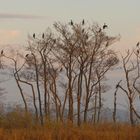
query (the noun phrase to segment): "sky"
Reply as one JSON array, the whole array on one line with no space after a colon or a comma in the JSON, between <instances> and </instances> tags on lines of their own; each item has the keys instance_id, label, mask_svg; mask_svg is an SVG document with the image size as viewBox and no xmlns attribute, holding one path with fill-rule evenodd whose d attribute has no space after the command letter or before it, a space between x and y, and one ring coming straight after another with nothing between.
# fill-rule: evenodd
<instances>
[{"instance_id":1,"label":"sky","mask_svg":"<svg viewBox=\"0 0 140 140\"><path fill-rule=\"evenodd\" d=\"M81 22L84 18L86 22L96 22L102 26L105 22L109 27L106 31L113 36L121 34L121 40L115 44L114 43L114 48L118 51L122 53L129 48L133 48L140 39L140 0L0 0L0 49L7 45L11 45L13 46L16 44L23 45L27 43L27 38L28 34L32 34L34 33L39 34L44 32L47 28L52 26L55 21L60 21L64 23L68 23L71 19L75 22ZM13 95L15 90L15 85L10 84L9 88L11 92L13 88L13 94L11 94L11 99L12 97L16 99ZM119 78L118 74L114 79Z\"/></svg>"},{"instance_id":2,"label":"sky","mask_svg":"<svg viewBox=\"0 0 140 140\"><path fill-rule=\"evenodd\" d=\"M5 44L25 44L27 41L27 35L35 32L35 33L39 34L45 31L47 27L51 27L55 21L60 21L65 23L70 21L72 18L75 22L79 22L83 19L88 22L93 23L91 22L96 22L103 26L104 23L108 24L109 27L107 32L109 32L113 35L121 34L121 38L120 42L116 43L116 47L118 47L118 50L130 48L134 46L140 39L140 15L139 17L140 10L139 5L140 7L140 0L106 0L108 1L102 0L0 0L0 42L1 48Z\"/></svg>"}]
</instances>

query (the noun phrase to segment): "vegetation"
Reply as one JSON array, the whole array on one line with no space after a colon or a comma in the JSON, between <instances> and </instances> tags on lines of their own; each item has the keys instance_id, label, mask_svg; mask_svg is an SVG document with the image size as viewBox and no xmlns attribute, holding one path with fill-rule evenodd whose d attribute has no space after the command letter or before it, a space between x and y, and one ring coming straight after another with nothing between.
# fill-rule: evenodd
<instances>
[{"instance_id":1,"label":"vegetation","mask_svg":"<svg viewBox=\"0 0 140 140\"><path fill-rule=\"evenodd\" d=\"M0 64L2 69L13 69L11 74L14 78L23 101L24 109L17 107L11 111L7 111L1 114L0 123L0 140L14 139L12 140L21 139L32 140L49 139L67 139L78 140L76 139L84 140L88 139L119 140L123 139L124 140L139 139L139 128L138 124L140 116L134 105L135 101L138 97L140 92L138 85L140 76L139 59L139 43L137 43L136 48L132 52L128 51L125 57L122 56L122 67L124 71L125 78L120 80L116 86L116 90L114 94L114 110L112 113L112 120L108 123L102 120L101 115L103 108L103 99L102 94L108 91L108 86L106 83L106 74L114 68L119 62L117 54L112 48L113 44L121 38L119 37L109 36L105 30L109 27L105 24L101 27L97 24L87 25L84 20L80 23L74 23L71 19L71 22L67 24L63 24L59 22L54 23L54 27L55 31L49 29L40 36L34 33L33 36L29 36L28 46L25 51L29 52L25 56L17 52L16 56L9 54L2 50L0 58L1 62ZM117 94L121 89L126 95L129 102L129 111L130 113L129 117L131 126L127 124L118 124L116 117L117 103ZM29 87L30 89L30 103L28 100L24 93L24 86ZM7 66L2 64L5 62ZM31 103L32 107L29 106Z\"/></svg>"},{"instance_id":2,"label":"vegetation","mask_svg":"<svg viewBox=\"0 0 140 140\"><path fill-rule=\"evenodd\" d=\"M64 126L55 124L54 123L52 128L48 127L37 129L18 129L6 130L1 128L0 131L0 139L3 140L16 140L20 139L25 140L88 140L109 140L107 139L114 140L138 140L140 136L139 135L139 131L140 129L138 127L134 128L132 128L129 126L124 126L122 125L117 127L117 129L113 127L113 126L109 124L105 124L100 126L91 126L93 127L86 125L87 126L82 126L79 128L72 126L68 126L70 125Z\"/></svg>"},{"instance_id":3,"label":"vegetation","mask_svg":"<svg viewBox=\"0 0 140 140\"><path fill-rule=\"evenodd\" d=\"M84 123L79 126L73 124L69 121L64 123L56 121L49 121L49 120L43 125L45 126L41 126L34 121L33 122L33 117L31 114L25 115L24 111L21 108L17 107L16 108L12 110L13 111L7 113L1 114L0 129L0 139L3 140L16 140L20 139L25 140L88 140L109 140L107 139L114 140L137 140L140 138L140 134L139 133L140 129L139 125L135 126L131 126L127 124L116 124L103 122L102 124L87 124L89 123L84 124Z\"/></svg>"}]
</instances>

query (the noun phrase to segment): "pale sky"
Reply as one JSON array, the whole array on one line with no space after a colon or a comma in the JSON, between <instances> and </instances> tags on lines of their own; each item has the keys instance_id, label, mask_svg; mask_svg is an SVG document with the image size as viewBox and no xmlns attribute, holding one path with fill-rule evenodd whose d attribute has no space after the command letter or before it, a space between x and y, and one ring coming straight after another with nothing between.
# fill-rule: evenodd
<instances>
[{"instance_id":1,"label":"pale sky","mask_svg":"<svg viewBox=\"0 0 140 140\"><path fill-rule=\"evenodd\" d=\"M114 44L114 48L119 51L123 52L125 49L134 47L137 42L140 41L140 0L0 0L0 50L7 44L18 44L22 45L27 43L27 35L35 32L36 34L39 33L39 34L43 32L49 27L56 21L60 21L65 23L70 21L72 18L74 22L81 22L84 18L86 22L96 22L103 26L104 23L108 24L109 28L108 27L107 32L111 33L112 35L116 35L121 34L121 39L119 43ZM11 81L10 85L6 84L6 86L8 85L10 92L14 89L13 94L10 93L11 98L13 97L16 101L15 94L15 85L12 87ZM118 75L117 78L121 78ZM120 96L120 101L122 98Z\"/></svg>"},{"instance_id":2,"label":"pale sky","mask_svg":"<svg viewBox=\"0 0 140 140\"><path fill-rule=\"evenodd\" d=\"M83 0L0 0L0 44L23 44L27 42L27 37L28 33L32 34L33 32L37 33L41 33L46 30L47 27L52 25L56 21L69 22L72 18L76 23L84 19L92 24L93 21L98 23L101 25L105 23L108 24L109 28L107 32L111 32L112 35L116 35L121 34L121 41L115 45L119 48L125 48L134 46L140 39L140 15L139 17L140 9L140 0Z\"/></svg>"}]
</instances>

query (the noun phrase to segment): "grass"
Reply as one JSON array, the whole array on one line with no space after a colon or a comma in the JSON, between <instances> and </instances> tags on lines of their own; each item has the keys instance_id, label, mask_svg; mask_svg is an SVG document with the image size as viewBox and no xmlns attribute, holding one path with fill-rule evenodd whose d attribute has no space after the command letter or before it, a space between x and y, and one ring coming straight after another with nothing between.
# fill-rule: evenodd
<instances>
[{"instance_id":1,"label":"grass","mask_svg":"<svg viewBox=\"0 0 140 140\"><path fill-rule=\"evenodd\" d=\"M110 123L105 124L94 125L84 124L80 127L75 126L71 124L63 125L65 124L57 123L49 123L45 125L47 126L42 127L38 126L39 127L25 128L12 128L8 129L4 128L0 128L0 140L140 140L140 127L138 126L132 127L126 124L119 124L115 125Z\"/></svg>"},{"instance_id":2,"label":"grass","mask_svg":"<svg viewBox=\"0 0 140 140\"><path fill-rule=\"evenodd\" d=\"M135 126L132 127L131 125L127 124L117 124L109 123L105 122L100 124L83 124L79 127L70 123L63 123L50 121L46 121L45 125L42 128L40 125L36 124L33 120L34 117L30 114L26 115L23 111L19 109L16 109L12 111L7 113L0 113L0 140L140 140L140 127L139 125Z\"/></svg>"}]
</instances>

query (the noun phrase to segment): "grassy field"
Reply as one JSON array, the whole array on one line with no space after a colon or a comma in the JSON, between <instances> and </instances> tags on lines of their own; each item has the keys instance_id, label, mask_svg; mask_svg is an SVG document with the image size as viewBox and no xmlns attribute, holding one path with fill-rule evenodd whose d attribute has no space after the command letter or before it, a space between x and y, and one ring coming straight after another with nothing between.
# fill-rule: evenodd
<instances>
[{"instance_id":1,"label":"grassy field","mask_svg":"<svg viewBox=\"0 0 140 140\"><path fill-rule=\"evenodd\" d=\"M0 112L0 140L140 140L140 127L139 125L135 126L132 127L131 125L127 124L117 124L109 123L105 122L100 124L91 124L93 123L87 124L83 124L79 127L69 122L68 123L64 123L51 121L46 120L44 126L42 126L36 123L36 122L33 118L35 117L34 116L30 114L26 114L22 111L18 109L17 111L17 109L10 112Z\"/></svg>"},{"instance_id":2,"label":"grassy field","mask_svg":"<svg viewBox=\"0 0 140 140\"><path fill-rule=\"evenodd\" d=\"M124 124L119 124L115 125L111 124L107 124L93 125L95 126L91 125L85 124L80 127L75 126L71 124L63 125L65 124L55 123L49 123L45 125L47 126L41 127L37 126L39 127L25 128L9 128L11 129L5 128L0 128L0 140L140 140L140 127L138 126L132 127L128 125Z\"/></svg>"}]
</instances>

